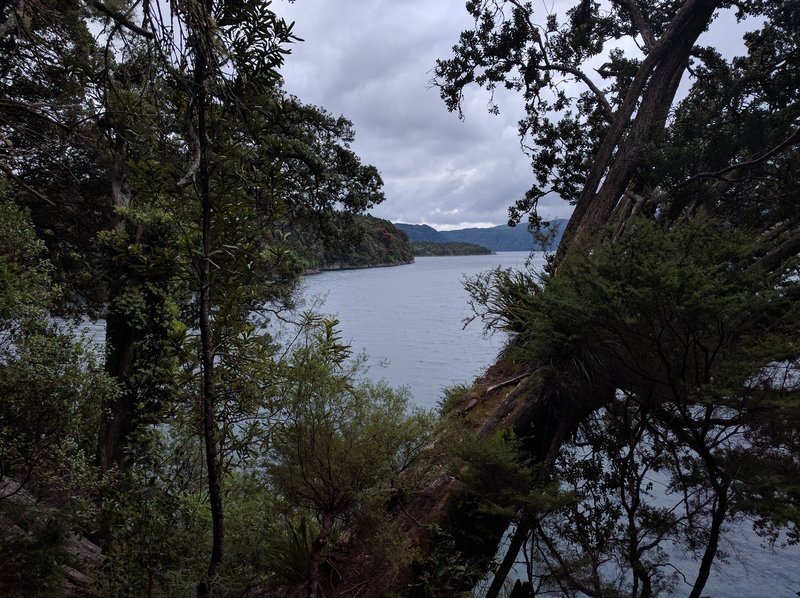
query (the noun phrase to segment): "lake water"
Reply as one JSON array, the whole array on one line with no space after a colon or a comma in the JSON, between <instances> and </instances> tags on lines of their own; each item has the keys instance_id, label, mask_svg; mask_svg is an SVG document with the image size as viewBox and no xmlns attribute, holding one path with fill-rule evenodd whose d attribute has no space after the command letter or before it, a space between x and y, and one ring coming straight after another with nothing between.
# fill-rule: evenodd
<instances>
[{"instance_id":1,"label":"lake water","mask_svg":"<svg viewBox=\"0 0 800 598\"><path fill-rule=\"evenodd\" d=\"M384 379L393 386L403 386L409 389L416 403L424 407L434 407L442 395L442 389L455 384L469 383L493 361L505 340L501 334L484 337L480 321L475 321L464 329L463 320L471 314L463 281L465 276L472 276L496 266L523 267L530 254L526 252L502 252L495 255L432 257L420 257L412 264L394 267L324 272L305 278L301 290L308 308L317 300L325 300L319 310L339 317L343 340L350 343L355 352L363 351L369 358L371 378ZM533 256L532 265L541 266L544 262L542 254Z\"/></svg>"},{"instance_id":2,"label":"lake water","mask_svg":"<svg viewBox=\"0 0 800 598\"><path fill-rule=\"evenodd\" d=\"M528 256L525 252L503 252L496 255L417 258L416 263L399 267L327 272L305 278L302 291L308 308L316 299L325 298L320 311L338 316L343 337L357 351L364 350L372 365L370 377L383 378L393 386L405 386L410 390L416 403L424 407L434 407L442 395L442 388L459 383L469 383L491 363L505 342L501 334L486 339L477 320L462 330L463 319L470 314L463 279L497 266L523 267ZM703 594L712 597L760 598L765 597L794 597L800 589L800 549L794 547L772 551L761 546L761 541L746 521L735 525L722 547L730 556L728 561L715 568ZM695 567L691 560L675 555L671 560L681 568L691 581ZM687 595L691 588L679 585L675 595ZM532 264L542 266L543 258L535 255Z\"/></svg>"}]
</instances>

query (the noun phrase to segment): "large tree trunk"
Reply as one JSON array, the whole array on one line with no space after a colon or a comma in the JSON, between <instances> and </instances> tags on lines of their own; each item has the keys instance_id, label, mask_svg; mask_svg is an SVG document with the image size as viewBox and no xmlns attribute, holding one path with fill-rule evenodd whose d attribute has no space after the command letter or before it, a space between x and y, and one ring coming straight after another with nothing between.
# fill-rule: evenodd
<instances>
[{"instance_id":1,"label":"large tree trunk","mask_svg":"<svg viewBox=\"0 0 800 598\"><path fill-rule=\"evenodd\" d=\"M119 396L106 398L102 401L97 452L97 460L103 475L115 468L123 470L125 466L124 453L129 435L133 428L136 409L137 393L129 381L136 366L140 332L130 325L129 315L115 311L116 300L123 296L135 283L129 273L116 280L112 287L106 319L106 352L105 371L120 384L122 391ZM113 154L110 176L110 187L113 212L113 229L121 234L125 235L125 222L117 210L130 207L130 198L125 181L126 144L123 138L119 136L111 141Z\"/></svg>"},{"instance_id":2,"label":"large tree trunk","mask_svg":"<svg viewBox=\"0 0 800 598\"><path fill-rule=\"evenodd\" d=\"M137 391L127 382L136 364L139 333L131 327L125 315L112 312L106 316L106 356L105 371L122 385L122 390L119 396L106 398L102 401L97 454L97 459L101 472L105 474L116 468L123 471L126 467L125 452L129 435L133 429L136 411Z\"/></svg>"},{"instance_id":3,"label":"large tree trunk","mask_svg":"<svg viewBox=\"0 0 800 598\"><path fill-rule=\"evenodd\" d=\"M596 155L591 171L563 235L557 258L562 259L567 249L576 244L590 244L609 219L641 162L640 156L645 143L662 131L670 108L688 63L689 55L700 34L705 30L719 2L715 0L688 0L682 7L670 25L644 60Z\"/></svg>"},{"instance_id":4,"label":"large tree trunk","mask_svg":"<svg viewBox=\"0 0 800 598\"><path fill-rule=\"evenodd\" d=\"M539 482L545 483L562 442L573 432L581 420L613 398L613 389L603 380L590 379L575 371L569 372L559 385L537 371L530 373L530 365L501 358L472 388L466 402L470 407L462 422L476 440L487 438L504 430L509 430L524 440L526 452L541 464L548 464L539 470ZM460 479L452 474L452 464L445 464L422 492L394 508L392 517L407 549L424 553L433 546L435 539L434 526L447 529L450 524L458 527L469 524L474 514L464 512L460 501L463 485ZM367 555L360 554L349 557L345 565L336 565L342 579L336 588L327 588L325 595L343 595L336 592L357 585L362 588L358 596L379 597L391 592L404 592L413 580L414 571L409 568L376 574ZM483 558L491 558L510 521L497 519L492 537L485 537ZM506 382L519 377L512 385ZM466 551L466 547L458 546L459 550Z\"/></svg>"},{"instance_id":5,"label":"large tree trunk","mask_svg":"<svg viewBox=\"0 0 800 598\"><path fill-rule=\"evenodd\" d=\"M641 163L640 154L646 142L661 133L687 64L689 54L697 39L707 26L719 2L715 0L687 0L671 23L646 56L596 155L592 170L566 229L558 251L556 265L570 247L591 245L608 222ZM546 482L554 461L548 457L557 454L561 444L584 418L613 398L614 388L600 381L587 380L583 373L562 366L560 379L545 378L535 370L539 364L517 363L501 358L470 391L475 415L471 419L476 440L509 430L525 440L525 448L542 466L539 483ZM447 526L448 522L466 520L470 515L459 512L462 483L443 467L438 476L418 495L394 514L396 525L410 549L423 552L432 544L431 526ZM406 568L398 574L373 577L361 591L360 596L382 596L391 591L403 592L414 573ZM351 557L339 588L353 587L364 572L365 554ZM509 522L497 526L495 538L486 538L486 546L497 546ZM511 388L501 383L527 371L534 371Z\"/></svg>"}]
</instances>

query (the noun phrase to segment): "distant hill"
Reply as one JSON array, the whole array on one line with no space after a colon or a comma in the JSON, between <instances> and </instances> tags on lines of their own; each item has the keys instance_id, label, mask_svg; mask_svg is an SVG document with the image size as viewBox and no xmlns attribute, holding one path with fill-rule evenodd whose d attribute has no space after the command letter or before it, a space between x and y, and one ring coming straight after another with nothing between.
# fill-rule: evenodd
<instances>
[{"instance_id":1,"label":"distant hill","mask_svg":"<svg viewBox=\"0 0 800 598\"><path fill-rule=\"evenodd\" d=\"M459 242L430 242L416 241L411 244L414 256L446 256L469 255L484 255L493 253L491 250L483 246L471 243Z\"/></svg>"},{"instance_id":2,"label":"distant hill","mask_svg":"<svg viewBox=\"0 0 800 598\"><path fill-rule=\"evenodd\" d=\"M432 242L436 243L457 242L471 243L483 246L493 251L519 251L542 250L542 246L527 229L525 225L514 227L503 225L487 228L471 228L448 231L438 231L427 225L419 225L396 223L395 227L399 230L405 232L411 242ZM560 241L567 219L556 219L549 222L556 232L553 239L545 249L550 250L555 249Z\"/></svg>"},{"instance_id":3,"label":"distant hill","mask_svg":"<svg viewBox=\"0 0 800 598\"><path fill-rule=\"evenodd\" d=\"M433 228L428 225L422 224L421 225L411 224L393 223L398 230L405 232L410 242L442 243L449 242L442 233Z\"/></svg>"}]
</instances>

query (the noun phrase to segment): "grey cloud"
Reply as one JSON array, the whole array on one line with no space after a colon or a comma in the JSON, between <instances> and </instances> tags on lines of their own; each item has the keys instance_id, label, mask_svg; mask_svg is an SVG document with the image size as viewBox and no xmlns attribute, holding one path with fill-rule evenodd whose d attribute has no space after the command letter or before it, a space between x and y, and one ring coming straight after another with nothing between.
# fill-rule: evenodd
<instances>
[{"instance_id":1,"label":"grey cloud","mask_svg":"<svg viewBox=\"0 0 800 598\"><path fill-rule=\"evenodd\" d=\"M527 190L533 180L527 158L519 148L516 123L521 112L519 96L499 90L500 116L487 114L488 95L481 90L470 90L464 102L465 122L448 113L437 92L428 86L436 58L446 58L462 30L472 25L461 0L300 0L292 4L281 2L272 6L295 24L295 33L307 40L295 46L283 70L288 91L335 114L343 114L354 122L357 134L354 147L364 161L376 165L384 176L387 201L372 212L391 220L451 227L476 223L497 224L507 221L507 207ZM734 51L740 49L741 39L728 34L735 23L729 10L704 37L704 41ZM540 214L546 218L568 218L572 207L553 195L540 200ZM559 0L546 6L561 13L570 4Z\"/></svg>"},{"instance_id":2,"label":"grey cloud","mask_svg":"<svg viewBox=\"0 0 800 598\"><path fill-rule=\"evenodd\" d=\"M460 1L407 0L403 2L387 0L353 1L300 0L295 3L274 5L287 19L296 21L295 33L307 41L296 45L283 70L287 90L336 114L342 113L354 123L357 132L354 147L364 161L376 165L383 175L387 200L372 212L390 220L446 226L505 223L508 205L524 193L532 181L527 159L519 147L517 137L519 98L509 94L501 98L501 115L488 115L488 95L477 89L464 101L465 122L447 111L436 90L429 86L435 59L447 57L461 30L472 24ZM552 218L567 215L570 207L554 202L543 202Z\"/></svg>"}]
</instances>

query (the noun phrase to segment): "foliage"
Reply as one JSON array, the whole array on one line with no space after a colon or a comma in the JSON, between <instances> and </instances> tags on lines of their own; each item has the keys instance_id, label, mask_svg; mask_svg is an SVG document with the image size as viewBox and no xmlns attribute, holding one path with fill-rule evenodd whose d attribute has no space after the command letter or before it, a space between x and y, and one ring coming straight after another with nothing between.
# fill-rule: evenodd
<instances>
[{"instance_id":1,"label":"foliage","mask_svg":"<svg viewBox=\"0 0 800 598\"><path fill-rule=\"evenodd\" d=\"M355 217L353 222L348 225L344 232L352 236L355 243L345 249L333 247L324 248L319 251L315 261L320 269L355 268L362 267L406 264L413 261L413 254L412 247L403 234L399 232L391 222L367 215Z\"/></svg>"},{"instance_id":2,"label":"foliage","mask_svg":"<svg viewBox=\"0 0 800 598\"><path fill-rule=\"evenodd\" d=\"M411 245L414 256L426 256L487 255L492 253L492 251L483 246L471 243L461 242L448 242L444 243L424 242L415 242Z\"/></svg>"},{"instance_id":3,"label":"foliage","mask_svg":"<svg viewBox=\"0 0 800 598\"><path fill-rule=\"evenodd\" d=\"M0 275L4 284L0 288L0 324L5 334L11 335L23 328L28 328L44 315L44 309L53 299L50 276L51 265L44 259L45 246L37 237L25 212L3 197L0 202ZM7 342L3 338L3 350L8 351Z\"/></svg>"},{"instance_id":4,"label":"foliage","mask_svg":"<svg viewBox=\"0 0 800 598\"><path fill-rule=\"evenodd\" d=\"M455 385L444 389L442 398L437 402L437 406L440 416L446 416L464 408L469 391L469 387L465 385Z\"/></svg>"},{"instance_id":5,"label":"foliage","mask_svg":"<svg viewBox=\"0 0 800 598\"><path fill-rule=\"evenodd\" d=\"M523 496L528 495L533 479L534 471L531 463L524 460L523 454L519 449L518 440L507 435L493 437L474 443L463 443L460 447L460 455L469 466L463 478L466 489L464 500L474 502L473 517L491 518L497 515L502 519L515 518ZM482 533L475 533L472 542L482 542ZM490 483L491 478L496 483Z\"/></svg>"},{"instance_id":6,"label":"foliage","mask_svg":"<svg viewBox=\"0 0 800 598\"><path fill-rule=\"evenodd\" d=\"M94 515L93 499L97 490L97 483L91 466L100 400L117 392L116 386L102 371L93 352L48 320L47 311L58 295L50 280L51 266L44 256L44 245L37 239L26 213L3 200L0 204L0 294L3 298L0 323L0 448L0 589L10 595L42 594L59 595L65 565L75 563L64 547L70 534L91 529Z\"/></svg>"},{"instance_id":7,"label":"foliage","mask_svg":"<svg viewBox=\"0 0 800 598\"><path fill-rule=\"evenodd\" d=\"M558 414L581 413L575 445L557 439L536 455L542 459L561 451L551 470L577 498L548 516L532 518L533 550L544 565L535 581L554 591L643 595L666 590L671 584L662 547L674 542L694 553L700 565L690 596L699 597L719 548L725 523L738 512L762 512L757 525L771 540L796 538L796 490L792 481L799 448L786 430L796 425L796 273L800 236L792 207L796 202L799 128L797 95L798 47L796 2L705 2L651 3L617 0L607 3L579 1L566 10L543 13L532 2L467 2L475 27L462 33L451 58L438 61L435 81L449 110L459 110L465 89L475 83L492 93L491 111L498 111L493 92L502 87L519 93L526 105L519 129L523 148L530 156L535 185L508 210L512 222L527 216L536 226L538 200L552 192L576 205L547 274L496 270L468 282L477 318L512 335L504 358L527 364L534 375L514 396L530 405L511 426L535 440L562 424ZM724 55L721 49L697 46L700 36L724 11L735 12L746 49L741 56ZM672 512L660 511L643 480L649 471L667 481L661 500L672 502Z\"/></svg>"},{"instance_id":8,"label":"foliage","mask_svg":"<svg viewBox=\"0 0 800 598\"><path fill-rule=\"evenodd\" d=\"M580 1L562 13L545 11L529 2L480 0L465 5L475 25L462 33L451 57L437 61L435 81L449 110L459 110L465 89L476 84L492 93L500 87L519 92L525 103L525 114L519 124L521 142L530 159L536 184L508 210L511 222L527 216L537 225L536 205L549 192L578 205L564 236L592 238L612 219L620 226L632 212L674 220L695 215L701 208L717 212L738 226L759 223L765 231L772 225L790 255L797 247L797 237L784 219L796 193L798 118L797 90L798 52L796 1L728 3L712 2L646 3L624 0L607 3ZM695 46L699 37L721 14L733 12L740 25L746 50L743 56L725 56L716 48ZM674 97L682 80L689 92L677 102ZM490 110L500 110L492 100Z\"/></svg>"},{"instance_id":9,"label":"foliage","mask_svg":"<svg viewBox=\"0 0 800 598\"><path fill-rule=\"evenodd\" d=\"M210 543L207 514L198 451L191 456L195 461L193 469L179 456L188 447L169 443L161 431L149 430L146 438L137 438L136 447L146 458L141 458L125 473L125 485L110 485L102 505L102 522L113 540L107 548L103 564L94 581L99 594L125 596L191 594L203 568Z\"/></svg>"},{"instance_id":10,"label":"foliage","mask_svg":"<svg viewBox=\"0 0 800 598\"><path fill-rule=\"evenodd\" d=\"M420 571L415 582L412 586L413 595L420 595L428 597L449 596L456 596L467 598L473 595L470 589L474 587L483 575L483 568L475 564L458 549L455 540L440 529L434 529L434 547L423 561L416 564Z\"/></svg>"},{"instance_id":11,"label":"foliage","mask_svg":"<svg viewBox=\"0 0 800 598\"><path fill-rule=\"evenodd\" d=\"M338 525L351 525L359 529L362 541L381 532L381 527L370 512L381 513L384 503L395 494L400 474L406 469L427 440L431 421L429 415L419 410L409 411L409 396L380 384L375 385L360 379L361 366L358 360L348 363L349 348L342 344L333 321L313 321L284 368L276 391L285 401L269 431L270 442L265 467L270 486L290 506L287 542L294 547L309 534L310 524L305 523L307 514L317 520L318 528L308 551L308 562L303 580L311 592L316 592L323 559L336 548L335 530Z\"/></svg>"},{"instance_id":12,"label":"foliage","mask_svg":"<svg viewBox=\"0 0 800 598\"><path fill-rule=\"evenodd\" d=\"M733 230L711 219L699 217L668 230L646 219L630 222L627 233L610 246L597 248L590 254L574 251L560 264L558 276L536 279L524 274L499 271L472 283L473 296L489 323L514 333L517 342L509 349L518 358L541 363L555 383L568 386L576 372L590 380L605 381L617 388L617 397L599 417L584 422L576 445L564 447L554 472L581 500L560 510L558 517L540 522L537 549L559 582L605 592L598 584L610 583L620 591L645 595L666 583L664 543L676 542L709 566L717 553L724 522L741 510L762 515L761 527L773 531L782 526L795 538L797 499L795 487L797 446L785 436L786 427L798 424L796 375L798 319L796 263L774 273L758 267L760 237ZM664 477L666 490L658 499L675 503L666 509L655 502L644 480L650 471ZM773 490L765 493L764 474ZM699 575L695 592L706 582Z\"/></svg>"},{"instance_id":13,"label":"foliage","mask_svg":"<svg viewBox=\"0 0 800 598\"><path fill-rule=\"evenodd\" d=\"M51 546L56 551L66 530L92 534L107 554L96 581L100 592L117 594L187 593L199 577L207 587L218 582L219 593L243 593L270 580L266 545L256 530L274 531L274 489L255 488L251 474L281 400L274 392L283 366L268 328L270 317L286 313L310 247L320 245L345 253L357 242L355 216L383 200L381 175L352 151L353 123L284 93L278 72L295 38L291 26L273 12L269 2L218 2L174 6L167 24L157 4L10 2L0 7L3 81L0 165L4 173L3 189L14 187L13 201L1 203L2 386L9 398L0 414L3 470L56 500L58 468L72 472L80 526L60 510L52 514L59 527ZM47 318L57 311L103 318L106 322L105 375L71 335L50 331ZM237 535L228 545L233 556L223 558L223 495L233 503L229 523ZM380 239L390 260L402 255L387 227ZM32 526L38 515L29 512L12 521ZM198 438L201 429L209 452L204 466ZM203 550L213 552L208 574L202 570ZM35 229L19 225L29 210ZM39 393L49 398L35 419ZM125 16L138 8L142 26ZM88 455L98 454L99 473Z\"/></svg>"}]
</instances>

